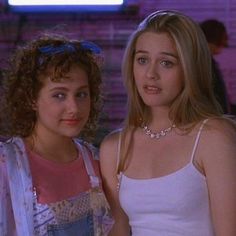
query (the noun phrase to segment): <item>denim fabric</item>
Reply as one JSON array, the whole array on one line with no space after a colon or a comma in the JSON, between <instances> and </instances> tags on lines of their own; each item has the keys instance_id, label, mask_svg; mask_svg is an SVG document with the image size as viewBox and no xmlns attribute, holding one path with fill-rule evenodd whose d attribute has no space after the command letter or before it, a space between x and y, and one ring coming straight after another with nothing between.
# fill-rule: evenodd
<instances>
[{"instance_id":1,"label":"denim fabric","mask_svg":"<svg viewBox=\"0 0 236 236\"><path fill-rule=\"evenodd\" d=\"M93 217L92 213L90 214L89 214L85 217L74 222L68 223L67 224L55 225L48 226L48 236L94 236Z\"/></svg>"}]
</instances>

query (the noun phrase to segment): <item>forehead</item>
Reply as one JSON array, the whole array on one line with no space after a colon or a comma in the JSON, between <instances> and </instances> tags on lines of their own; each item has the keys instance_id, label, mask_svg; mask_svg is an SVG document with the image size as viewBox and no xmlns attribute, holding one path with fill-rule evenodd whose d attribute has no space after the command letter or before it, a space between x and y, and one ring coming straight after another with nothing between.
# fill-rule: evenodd
<instances>
[{"instance_id":1,"label":"forehead","mask_svg":"<svg viewBox=\"0 0 236 236\"><path fill-rule=\"evenodd\" d=\"M142 50L150 52L164 50L166 50L177 53L176 52L176 46L174 41L168 33L164 33L148 32L143 32L138 38L135 46L135 50Z\"/></svg>"},{"instance_id":2,"label":"forehead","mask_svg":"<svg viewBox=\"0 0 236 236\"><path fill-rule=\"evenodd\" d=\"M62 66L52 66L47 68L44 72L40 73L39 74L39 78L42 80L46 79L44 78L49 78L53 81L59 81L69 79L72 77L78 76L79 77L87 77L88 75L87 70L80 65L76 64L70 64L72 65Z\"/></svg>"},{"instance_id":3,"label":"forehead","mask_svg":"<svg viewBox=\"0 0 236 236\"><path fill-rule=\"evenodd\" d=\"M77 65L74 65L70 67L68 71L58 71L54 69L56 68L50 68L44 73L39 76L39 80L41 80L42 81L44 85L54 83L52 84L59 83L69 83L73 82L85 84L88 84L88 75L86 71L81 67Z\"/></svg>"}]
</instances>

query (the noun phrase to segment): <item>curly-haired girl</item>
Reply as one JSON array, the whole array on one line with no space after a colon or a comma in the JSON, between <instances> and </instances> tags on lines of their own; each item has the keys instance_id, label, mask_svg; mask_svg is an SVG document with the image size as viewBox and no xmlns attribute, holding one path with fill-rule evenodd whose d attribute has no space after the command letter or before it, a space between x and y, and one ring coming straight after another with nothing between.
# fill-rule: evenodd
<instances>
[{"instance_id":1,"label":"curly-haired girl","mask_svg":"<svg viewBox=\"0 0 236 236\"><path fill-rule=\"evenodd\" d=\"M3 100L1 115L5 125L1 127L1 134L11 138L0 144L0 235L7 235L29 236L36 235L106 235L112 223L107 202L102 191L97 157L95 148L89 143L95 130L101 103L100 98L101 73L99 63L101 56L101 49L92 42L72 40L55 35L45 35L17 49L11 61L10 66L5 75Z\"/></svg>"}]
</instances>

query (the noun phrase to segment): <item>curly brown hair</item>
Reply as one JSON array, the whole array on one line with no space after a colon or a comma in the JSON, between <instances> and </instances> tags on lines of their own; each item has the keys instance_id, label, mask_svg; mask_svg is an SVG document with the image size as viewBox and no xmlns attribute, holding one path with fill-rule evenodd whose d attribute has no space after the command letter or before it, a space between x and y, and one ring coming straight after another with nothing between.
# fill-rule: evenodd
<instances>
[{"instance_id":1,"label":"curly brown hair","mask_svg":"<svg viewBox=\"0 0 236 236\"><path fill-rule=\"evenodd\" d=\"M37 98L40 90L43 85L43 81L39 79L40 75L44 75L50 67L53 71L52 81L59 81L66 78L65 76L73 65L77 65L81 68L85 70L88 76L91 100L91 107L88 121L79 135L90 141L93 136L97 126L97 122L101 109L101 93L100 88L102 80L99 60L100 61L102 57L98 47L93 43L86 41L71 40L63 36L53 35L43 35L36 39L31 41L24 46L18 47L9 62L9 67L5 72L3 84L4 91L1 108L2 121L4 121L4 127L1 128L1 135L27 137L31 135L34 129L36 122L36 113L32 105Z\"/></svg>"}]
</instances>

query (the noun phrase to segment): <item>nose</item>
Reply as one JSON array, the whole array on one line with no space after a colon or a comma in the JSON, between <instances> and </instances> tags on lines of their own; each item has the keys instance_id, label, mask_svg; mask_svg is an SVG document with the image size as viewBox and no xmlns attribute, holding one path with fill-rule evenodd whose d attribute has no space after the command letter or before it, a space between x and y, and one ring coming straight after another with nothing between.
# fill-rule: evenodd
<instances>
[{"instance_id":1,"label":"nose","mask_svg":"<svg viewBox=\"0 0 236 236\"><path fill-rule=\"evenodd\" d=\"M73 114L78 112L78 102L76 98L74 97L70 97L69 99L68 97L67 104L67 108L68 112Z\"/></svg>"},{"instance_id":2,"label":"nose","mask_svg":"<svg viewBox=\"0 0 236 236\"><path fill-rule=\"evenodd\" d=\"M151 63L147 68L146 74L148 78L157 80L158 79L159 79L158 73L157 71L157 67L155 63Z\"/></svg>"}]
</instances>

